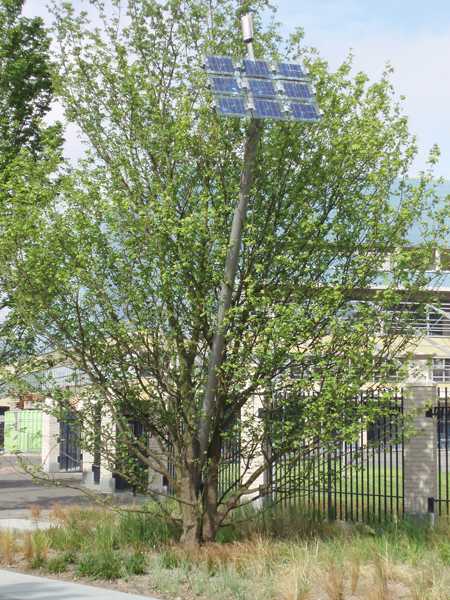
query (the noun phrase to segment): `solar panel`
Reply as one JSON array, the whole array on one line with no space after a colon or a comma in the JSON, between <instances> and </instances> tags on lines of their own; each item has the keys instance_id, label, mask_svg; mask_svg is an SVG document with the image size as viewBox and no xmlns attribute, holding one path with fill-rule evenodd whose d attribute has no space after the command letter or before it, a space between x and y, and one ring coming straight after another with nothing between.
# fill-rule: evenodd
<instances>
[{"instance_id":1,"label":"solar panel","mask_svg":"<svg viewBox=\"0 0 450 600\"><path fill-rule=\"evenodd\" d=\"M308 99L313 98L309 88L306 84L289 81L283 81L282 84L286 95L290 98L299 98Z\"/></svg>"},{"instance_id":2,"label":"solar panel","mask_svg":"<svg viewBox=\"0 0 450 600\"><path fill-rule=\"evenodd\" d=\"M296 63L281 63L277 65L277 72L284 77L287 77L297 79L301 79L306 76L302 68L302 66Z\"/></svg>"},{"instance_id":3,"label":"solar panel","mask_svg":"<svg viewBox=\"0 0 450 600\"><path fill-rule=\"evenodd\" d=\"M308 104L294 103L294 102L289 104L292 112L292 115L295 120L302 121L314 121L319 120L320 117L314 105Z\"/></svg>"},{"instance_id":4,"label":"solar panel","mask_svg":"<svg viewBox=\"0 0 450 600\"><path fill-rule=\"evenodd\" d=\"M268 62L259 60L243 59L244 70L245 74L250 76L261 77L271 77L271 71Z\"/></svg>"},{"instance_id":5,"label":"solar panel","mask_svg":"<svg viewBox=\"0 0 450 600\"><path fill-rule=\"evenodd\" d=\"M207 71L223 74L234 74L235 68L231 58L227 57L213 56L206 56L206 67Z\"/></svg>"},{"instance_id":6,"label":"solar panel","mask_svg":"<svg viewBox=\"0 0 450 600\"><path fill-rule=\"evenodd\" d=\"M281 105L278 101L258 99L255 99L254 104L255 105L254 112L254 116L257 118L272 118L281 119L284 117Z\"/></svg>"},{"instance_id":7,"label":"solar panel","mask_svg":"<svg viewBox=\"0 0 450 600\"><path fill-rule=\"evenodd\" d=\"M214 92L221 93L226 93L235 94L240 93L240 89L238 85L237 79L232 77L211 77L210 79L212 88Z\"/></svg>"},{"instance_id":8,"label":"solar panel","mask_svg":"<svg viewBox=\"0 0 450 600\"><path fill-rule=\"evenodd\" d=\"M276 91L272 81L268 80L258 79L250 79L249 77L248 82L251 93L256 97L263 97L276 98Z\"/></svg>"},{"instance_id":9,"label":"solar panel","mask_svg":"<svg viewBox=\"0 0 450 600\"><path fill-rule=\"evenodd\" d=\"M238 98L226 96L217 96L216 99L217 105L217 109L222 115L227 116L239 116L243 117L247 116L247 113L243 97Z\"/></svg>"}]
</instances>

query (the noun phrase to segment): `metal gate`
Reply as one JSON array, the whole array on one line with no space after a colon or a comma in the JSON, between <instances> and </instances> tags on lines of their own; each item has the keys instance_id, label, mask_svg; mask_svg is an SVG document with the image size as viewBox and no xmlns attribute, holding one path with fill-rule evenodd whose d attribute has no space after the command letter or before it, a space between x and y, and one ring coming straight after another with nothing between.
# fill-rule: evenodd
<instances>
[{"instance_id":1,"label":"metal gate","mask_svg":"<svg viewBox=\"0 0 450 600\"><path fill-rule=\"evenodd\" d=\"M438 466L438 494L436 500L438 515L450 515L450 462L449 458L450 438L450 405L447 388L438 389L438 395L436 411L437 423L437 434L438 448L437 452Z\"/></svg>"},{"instance_id":2,"label":"metal gate","mask_svg":"<svg viewBox=\"0 0 450 600\"><path fill-rule=\"evenodd\" d=\"M315 515L320 515L345 520L380 521L402 514L404 509L403 454L403 437L397 422L382 416L375 424L365 428L361 427L357 439L351 442L338 442L335 447L323 447L319 437L308 441L304 440L297 450L283 454L272 467L270 487L272 491L272 501L287 506L295 505ZM393 407L396 412L403 414L403 395L399 394L392 399ZM366 397L362 394L354 402L364 402Z\"/></svg>"},{"instance_id":3,"label":"metal gate","mask_svg":"<svg viewBox=\"0 0 450 600\"><path fill-rule=\"evenodd\" d=\"M68 472L77 472L82 470L82 456L80 444L81 436L80 426L73 416L68 415L64 421L60 421L59 449L60 451L58 459L60 470Z\"/></svg>"}]
</instances>

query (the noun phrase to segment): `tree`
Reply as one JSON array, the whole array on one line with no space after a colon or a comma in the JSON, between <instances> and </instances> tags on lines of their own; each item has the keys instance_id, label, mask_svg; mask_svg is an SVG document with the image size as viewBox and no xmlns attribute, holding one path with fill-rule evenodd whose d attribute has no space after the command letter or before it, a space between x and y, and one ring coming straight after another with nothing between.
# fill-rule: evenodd
<instances>
[{"instance_id":1,"label":"tree","mask_svg":"<svg viewBox=\"0 0 450 600\"><path fill-rule=\"evenodd\" d=\"M60 156L61 139L60 124L49 125L44 123L44 118L50 110L53 96L50 55L50 39L41 18L26 18L21 15L24 0L0 0L0 201L3 218L8 218L17 191L23 203L22 210L28 212L32 203L42 206L43 190L38 191L43 183L49 184L49 163L55 168L55 153ZM24 325L12 309L11 300L3 289L0 300L0 364L7 365L33 350L33 341L25 331ZM25 188L30 192L24 196L19 192Z\"/></svg>"},{"instance_id":2,"label":"tree","mask_svg":"<svg viewBox=\"0 0 450 600\"><path fill-rule=\"evenodd\" d=\"M260 492L259 477L280 455L320 436L324 445L352 439L357 428L389 410L390 402L356 404L351 400L377 369L383 370L411 341L412 331L397 332L398 305L425 290L427 259L443 228L429 201L435 196L429 172L414 184L406 178L416 150L400 107L395 102L388 71L373 85L361 72L352 77L350 58L334 74L316 54L303 48L298 34L284 47L274 25L266 27L257 19L257 54L274 60L303 58L309 68L324 116L319 124L267 122L259 124L257 157L252 169L253 187L231 307L227 314L224 358L210 412L203 411L203 400L231 219L240 188L244 147L255 130L241 119L221 119L214 111L201 61L206 54L241 55L238 2L229 0L211 4L204 0L128 1L125 22L117 0L112 18L95 2L103 28L92 28L86 14L77 15L69 4L54 9L59 43L58 93L66 108L67 119L76 123L89 143L85 160L28 215L19 214L21 194L17 194L1 243L4 286L14 298L14 308L43 345L53 350L47 360L71 363L90 380L88 385L60 389L49 380L45 383L59 410L74 410L84 427L83 445L91 452L99 449L111 468L133 479L140 463L167 477L180 504L185 543L212 540L232 510ZM222 448L239 433L243 468L225 492L218 484ZM407 240L411 224L421 221L429 206L434 220L424 220L424 245L411 250ZM383 289L367 294L378 280L387 254L391 254L392 269ZM138 421L155 442L150 446L130 429L129 421ZM271 426L272 450L259 462ZM263 0L251 3L258 13L267 5ZM16 246L19 223L25 242ZM202 453L201 436L206 430L206 448ZM265 408L260 419L254 405Z\"/></svg>"},{"instance_id":3,"label":"tree","mask_svg":"<svg viewBox=\"0 0 450 600\"><path fill-rule=\"evenodd\" d=\"M50 111L52 98L52 85L49 54L50 40L41 18L28 18L21 16L24 0L1 0L0 5L0 147L1 168L23 148L29 149L33 155L37 155L42 147L42 119Z\"/></svg>"}]
</instances>

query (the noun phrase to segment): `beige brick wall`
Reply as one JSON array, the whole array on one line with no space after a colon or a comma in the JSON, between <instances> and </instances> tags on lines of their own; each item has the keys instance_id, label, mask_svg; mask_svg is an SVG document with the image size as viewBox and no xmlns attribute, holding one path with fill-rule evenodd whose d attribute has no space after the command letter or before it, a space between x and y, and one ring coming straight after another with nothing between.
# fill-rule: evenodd
<instances>
[{"instance_id":1,"label":"beige brick wall","mask_svg":"<svg viewBox=\"0 0 450 600\"><path fill-rule=\"evenodd\" d=\"M405 513L413 515L420 515L428 513L428 499L437 497L437 432L435 419L425 416L427 405L435 403L436 395L436 385L411 385L405 391L405 411L413 414L414 434L405 440L404 449L404 473L403 471L405 494Z\"/></svg>"}]
</instances>

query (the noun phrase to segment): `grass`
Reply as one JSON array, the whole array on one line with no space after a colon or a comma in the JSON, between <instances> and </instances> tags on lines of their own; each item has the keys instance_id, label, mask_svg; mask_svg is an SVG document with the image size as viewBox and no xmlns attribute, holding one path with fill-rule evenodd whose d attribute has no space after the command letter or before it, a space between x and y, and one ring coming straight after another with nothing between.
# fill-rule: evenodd
<instances>
[{"instance_id":1,"label":"grass","mask_svg":"<svg viewBox=\"0 0 450 600\"><path fill-rule=\"evenodd\" d=\"M374 461L364 462L365 468L358 468L358 463L341 470L331 465L331 512L338 518L344 519L351 518L368 522L384 520L389 515L396 517L402 515L403 507L403 473L401 467L395 467L395 459L391 467L388 460L383 464L384 459L379 463L376 455ZM275 474L275 478L281 490L292 488L296 490L300 501L312 512L327 514L328 508L327 466L325 461L320 466L320 470L310 474L310 480L307 474L303 474L294 466L287 475L281 465ZM450 500L450 471L446 472L442 467L439 479L440 486L437 497L443 500ZM442 503L442 511L446 510L445 502ZM285 502L291 503L292 499Z\"/></svg>"},{"instance_id":2,"label":"grass","mask_svg":"<svg viewBox=\"0 0 450 600\"><path fill-rule=\"evenodd\" d=\"M179 529L153 506L145 513L116 513L90 509L56 507L52 516L56 525L49 530L15 535L8 532L0 533L0 563L78 578L118 581L116 585L127 591L170 598L209 600L370 600L449 600L450 578L450 521L442 518L434 530L415 526L409 522L394 522L371 529L361 525L340 525L314 519L296 510L259 513L241 510L221 535L223 543L208 544L192 550L178 544Z\"/></svg>"}]
</instances>

